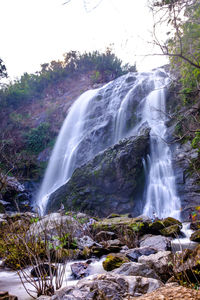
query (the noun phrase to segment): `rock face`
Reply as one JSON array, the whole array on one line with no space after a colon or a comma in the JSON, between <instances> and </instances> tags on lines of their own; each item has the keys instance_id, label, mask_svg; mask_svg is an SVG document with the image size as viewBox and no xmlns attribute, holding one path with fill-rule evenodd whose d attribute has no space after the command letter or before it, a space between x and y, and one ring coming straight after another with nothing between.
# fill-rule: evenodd
<instances>
[{"instance_id":1,"label":"rock face","mask_svg":"<svg viewBox=\"0 0 200 300\"><path fill-rule=\"evenodd\" d=\"M62 201L66 209L73 208L79 209L81 211L89 211L101 216L106 216L112 212L123 213L133 211L135 215L139 215L141 207L141 202L137 201L138 197L143 190L144 184L144 174L142 162L142 158L146 156L149 151L149 129L146 128L141 136L128 138L121 141L117 144L100 153L93 159L81 167L76 169L68 183L64 185L52 194L49 199L47 211L52 211L59 208Z\"/></svg>"},{"instance_id":2,"label":"rock face","mask_svg":"<svg viewBox=\"0 0 200 300\"><path fill-rule=\"evenodd\" d=\"M180 198L182 206L184 209L181 211L182 219L186 221L190 221L189 219L189 215L195 208L195 207L199 205L200 197L199 191L200 189L200 185L198 182L198 178L195 172L191 175L189 171L190 163L191 159L197 159L198 155L197 149L192 149L190 142L185 143L187 144L179 145L175 145L172 149L173 161L173 165L176 179L177 193Z\"/></svg>"}]
</instances>

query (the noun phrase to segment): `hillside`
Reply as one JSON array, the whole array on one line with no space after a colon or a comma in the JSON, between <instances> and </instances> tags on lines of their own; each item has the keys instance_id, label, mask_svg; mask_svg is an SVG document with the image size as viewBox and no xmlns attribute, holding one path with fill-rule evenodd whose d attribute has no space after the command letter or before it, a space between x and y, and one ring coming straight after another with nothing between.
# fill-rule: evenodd
<instances>
[{"instance_id":1,"label":"hillside","mask_svg":"<svg viewBox=\"0 0 200 300\"><path fill-rule=\"evenodd\" d=\"M128 65L123 66L121 62L109 49L104 53L97 52L81 54L73 51L65 55L64 61L53 61L49 64L42 64L41 71L34 74L25 74L19 79L0 90L0 118L1 122L0 157L0 163L1 182L0 191L7 195L2 198L7 201L12 199L16 192L7 193L7 188L8 176L17 178L19 182L24 183L31 193L36 189L35 184L40 183L47 165L48 160L57 136L69 109L72 104L81 94L87 90L96 88L113 79L131 70L136 70L135 66L132 67Z\"/></svg>"}]
</instances>

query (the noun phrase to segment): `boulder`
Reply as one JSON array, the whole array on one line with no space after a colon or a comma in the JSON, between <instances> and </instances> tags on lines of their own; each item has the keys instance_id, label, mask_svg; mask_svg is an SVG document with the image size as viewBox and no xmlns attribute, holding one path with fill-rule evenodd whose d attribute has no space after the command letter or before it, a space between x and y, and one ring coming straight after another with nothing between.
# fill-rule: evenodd
<instances>
[{"instance_id":1,"label":"boulder","mask_svg":"<svg viewBox=\"0 0 200 300\"><path fill-rule=\"evenodd\" d=\"M130 261L129 260L124 254L117 253L119 254L109 254L103 262L102 265L103 263L103 268L107 271L111 271L115 269L120 267L123 264Z\"/></svg>"},{"instance_id":2,"label":"boulder","mask_svg":"<svg viewBox=\"0 0 200 300\"><path fill-rule=\"evenodd\" d=\"M149 267L149 265L133 262L128 262L130 263L125 263L123 264L118 268L113 271L114 274L117 274L129 276L139 276L146 277L150 278L159 279L159 277L154 270Z\"/></svg>"},{"instance_id":3,"label":"boulder","mask_svg":"<svg viewBox=\"0 0 200 300\"><path fill-rule=\"evenodd\" d=\"M75 170L69 181L53 193L50 196L47 207L47 211L53 211L58 210L62 202L64 205L66 210L73 208L85 211L95 212L95 214L101 217L106 216L113 212L120 213L126 213L133 210L135 215L140 214L140 200L141 192L144 187L144 170L142 162L142 158L146 156L149 151L149 130L147 127L143 135L136 137L132 137L124 139L117 144L96 155L93 159Z\"/></svg>"},{"instance_id":4,"label":"boulder","mask_svg":"<svg viewBox=\"0 0 200 300\"><path fill-rule=\"evenodd\" d=\"M154 254L158 251L156 249L149 247L144 247L140 248L137 248L128 250L126 253L126 255L131 261L136 262L137 262L139 257L143 255L148 256L152 254Z\"/></svg>"},{"instance_id":5,"label":"boulder","mask_svg":"<svg viewBox=\"0 0 200 300\"><path fill-rule=\"evenodd\" d=\"M116 233L117 236L121 235L123 237L129 232L134 234L138 236L143 234L148 230L149 222L149 221L142 217L131 218L126 215L109 219L106 218L94 223L93 226L93 230L96 230L97 232L102 231L110 231Z\"/></svg>"},{"instance_id":6,"label":"boulder","mask_svg":"<svg viewBox=\"0 0 200 300\"><path fill-rule=\"evenodd\" d=\"M178 236L180 233L181 227L177 224L175 224L164 228L160 230L160 232L163 236L170 237L168 236L174 237L178 237Z\"/></svg>"},{"instance_id":7,"label":"boulder","mask_svg":"<svg viewBox=\"0 0 200 300\"><path fill-rule=\"evenodd\" d=\"M191 241L196 242L200 242L200 229L198 230L193 233L192 234L190 238Z\"/></svg>"},{"instance_id":8,"label":"boulder","mask_svg":"<svg viewBox=\"0 0 200 300\"><path fill-rule=\"evenodd\" d=\"M171 240L170 238L159 235L157 236L150 235L146 235L141 238L143 239L140 239L140 247L151 247L155 249L163 251L171 249Z\"/></svg>"},{"instance_id":9,"label":"boulder","mask_svg":"<svg viewBox=\"0 0 200 300\"><path fill-rule=\"evenodd\" d=\"M158 219L153 222L149 224L149 229L150 233L159 233L159 230L163 229L165 227L162 221L163 220Z\"/></svg>"},{"instance_id":10,"label":"boulder","mask_svg":"<svg viewBox=\"0 0 200 300\"><path fill-rule=\"evenodd\" d=\"M43 217L42 219L32 224L31 225L27 233L27 237L36 236L47 239L51 240L55 240L54 239L55 236L59 236L59 237L63 235L68 234L73 237L79 237L83 236L83 232L82 225L78 222L72 217L67 215L62 216L60 213L53 213ZM60 241L54 241L56 242L54 243L58 242ZM57 243L56 246L58 246Z\"/></svg>"},{"instance_id":11,"label":"boulder","mask_svg":"<svg viewBox=\"0 0 200 300\"><path fill-rule=\"evenodd\" d=\"M78 262L80 263L75 263L70 266L71 268L72 274L75 279L80 279L89 275L88 266L90 266L86 263L84 263Z\"/></svg>"},{"instance_id":12,"label":"boulder","mask_svg":"<svg viewBox=\"0 0 200 300\"><path fill-rule=\"evenodd\" d=\"M178 220L174 218L170 217L163 219L162 222L164 226L164 227L168 227L172 225L179 225L182 229L182 223Z\"/></svg>"},{"instance_id":13,"label":"boulder","mask_svg":"<svg viewBox=\"0 0 200 300\"><path fill-rule=\"evenodd\" d=\"M48 299L55 300L95 300L99 299L114 300L122 300L126 297L135 296L140 296L144 294L152 291L162 286L162 282L156 279L137 276L127 276L115 274L104 274L94 277L90 280L82 279L76 286L68 287L62 289L57 291L55 295Z\"/></svg>"},{"instance_id":14,"label":"boulder","mask_svg":"<svg viewBox=\"0 0 200 300\"><path fill-rule=\"evenodd\" d=\"M150 256L143 256L139 257L138 262L142 264L146 264L147 265L155 271L164 282L165 282L171 277L170 270L170 262L172 262L172 253L169 251L159 251L158 253L149 255Z\"/></svg>"}]
</instances>

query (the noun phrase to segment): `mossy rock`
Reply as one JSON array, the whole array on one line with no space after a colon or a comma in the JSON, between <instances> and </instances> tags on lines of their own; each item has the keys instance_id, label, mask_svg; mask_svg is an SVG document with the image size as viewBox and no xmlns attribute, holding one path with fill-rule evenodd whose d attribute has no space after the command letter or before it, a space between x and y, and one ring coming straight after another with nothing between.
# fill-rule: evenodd
<instances>
[{"instance_id":1,"label":"mossy rock","mask_svg":"<svg viewBox=\"0 0 200 300\"><path fill-rule=\"evenodd\" d=\"M200 229L196 231L191 235L190 240L194 242L200 242Z\"/></svg>"},{"instance_id":2,"label":"mossy rock","mask_svg":"<svg viewBox=\"0 0 200 300\"><path fill-rule=\"evenodd\" d=\"M172 225L175 225L176 224L180 226L181 229L182 227L182 223L178 220L174 218L170 217L163 219L162 222L164 226L164 227L168 227Z\"/></svg>"},{"instance_id":3,"label":"mossy rock","mask_svg":"<svg viewBox=\"0 0 200 300\"><path fill-rule=\"evenodd\" d=\"M163 220L157 219L159 220L155 220L153 223L149 224L149 228L150 232L155 233L153 232L158 232L162 229L166 227L164 225L162 221Z\"/></svg>"},{"instance_id":4,"label":"mossy rock","mask_svg":"<svg viewBox=\"0 0 200 300\"><path fill-rule=\"evenodd\" d=\"M140 218L130 218L126 216L119 216L121 217L110 218L112 219L107 219L107 218L93 224L93 229L97 229L99 231L111 231L117 233L123 233L123 231L127 231L127 229L133 231L134 233L143 234L147 231L148 227L148 223L146 222L142 222L142 219Z\"/></svg>"},{"instance_id":5,"label":"mossy rock","mask_svg":"<svg viewBox=\"0 0 200 300\"><path fill-rule=\"evenodd\" d=\"M109 219L119 217L121 216L118 214L113 213L111 214L106 218Z\"/></svg>"},{"instance_id":6,"label":"mossy rock","mask_svg":"<svg viewBox=\"0 0 200 300\"><path fill-rule=\"evenodd\" d=\"M190 224L190 229L195 230L199 230L200 228L200 220L193 222Z\"/></svg>"},{"instance_id":7,"label":"mossy rock","mask_svg":"<svg viewBox=\"0 0 200 300\"><path fill-rule=\"evenodd\" d=\"M179 235L181 228L178 224L174 224L174 225L169 226L160 230L161 235L168 237L169 236L173 237L177 237L177 235Z\"/></svg>"},{"instance_id":8,"label":"mossy rock","mask_svg":"<svg viewBox=\"0 0 200 300\"><path fill-rule=\"evenodd\" d=\"M103 268L107 271L112 271L114 269L118 268L123 264L129 262L129 260L125 255L121 254L109 254L106 258L104 262L103 260Z\"/></svg>"},{"instance_id":9,"label":"mossy rock","mask_svg":"<svg viewBox=\"0 0 200 300\"><path fill-rule=\"evenodd\" d=\"M129 227L133 232L142 234L145 233L146 229L147 229L147 225L145 223L141 222L133 222L135 223L130 223L132 224L128 225L128 229Z\"/></svg>"}]
</instances>

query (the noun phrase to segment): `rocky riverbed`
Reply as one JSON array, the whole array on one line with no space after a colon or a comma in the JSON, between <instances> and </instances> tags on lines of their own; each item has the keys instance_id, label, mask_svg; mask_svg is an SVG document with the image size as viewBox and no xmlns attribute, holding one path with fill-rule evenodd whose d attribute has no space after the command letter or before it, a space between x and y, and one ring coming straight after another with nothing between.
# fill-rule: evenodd
<instances>
[{"instance_id":1,"label":"rocky riverbed","mask_svg":"<svg viewBox=\"0 0 200 300\"><path fill-rule=\"evenodd\" d=\"M42 218L30 213L6 215L1 215L0 226L1 230L0 249L0 254L2 261L0 275L0 290L15 295L21 300L26 300L30 299L29 295L25 292L16 272L26 270L27 278L22 277L25 284L29 281L28 289L30 289L30 283L34 283L38 288L38 283L49 284L48 289L42 291L37 289L38 299L71 299L75 300L82 299L120 299L139 299L146 295L144 299L169 299L167 298L154 298L167 295L168 291L172 295L178 295L182 292L187 294L189 299L200 299L200 292L189 289L188 287L197 287L200 280L199 276L200 266L199 262L200 256L199 235L199 224L198 220L189 225L193 231L191 239L197 241L189 248L176 253L172 249L172 245L175 238L181 240L185 238L182 229L182 223L172 218L151 220L143 216L133 218L129 215L111 215L103 219L94 219L82 213L65 212L58 212L46 216ZM59 272L63 272L62 284L56 290L56 282ZM186 281L186 276L191 280L185 288L179 285ZM31 242L32 237L36 246L33 250ZM26 245L27 257L24 251L22 244ZM41 247L46 243L48 248ZM18 245L16 238L20 241ZM54 273L51 281L52 271ZM40 274L44 280L41 281ZM181 299L175 297L171 299ZM62 236L60 231L62 227Z\"/></svg>"}]
</instances>

